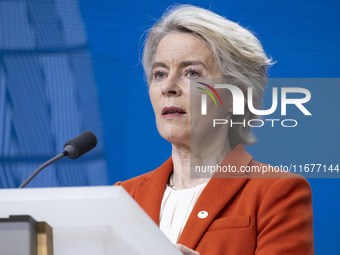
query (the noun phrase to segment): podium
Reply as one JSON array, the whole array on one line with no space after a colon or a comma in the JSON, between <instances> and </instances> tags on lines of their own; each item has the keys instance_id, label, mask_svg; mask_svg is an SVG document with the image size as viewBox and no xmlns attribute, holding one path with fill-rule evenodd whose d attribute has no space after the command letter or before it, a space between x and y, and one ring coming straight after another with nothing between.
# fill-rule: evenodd
<instances>
[{"instance_id":1,"label":"podium","mask_svg":"<svg viewBox=\"0 0 340 255\"><path fill-rule=\"evenodd\" d=\"M29 215L37 221L49 223L53 230L53 239L54 255L72 255L76 254L89 255L110 255L114 254L131 255L143 255L162 254L181 255L178 250L159 229L158 227L121 186L101 186L98 187L41 188L15 189L6 189L0 190L0 218L6 218L17 215Z\"/></svg>"}]
</instances>

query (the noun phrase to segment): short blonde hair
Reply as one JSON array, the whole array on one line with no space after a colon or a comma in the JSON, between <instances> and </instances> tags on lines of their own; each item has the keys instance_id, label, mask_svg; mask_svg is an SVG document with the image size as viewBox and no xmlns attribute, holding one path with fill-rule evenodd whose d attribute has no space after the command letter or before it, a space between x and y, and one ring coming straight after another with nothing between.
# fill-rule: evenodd
<instances>
[{"instance_id":1,"label":"short blonde hair","mask_svg":"<svg viewBox=\"0 0 340 255\"><path fill-rule=\"evenodd\" d=\"M216 65L220 70L226 83L236 85L242 90L245 95L248 87L253 88L253 103L255 108L260 109L262 102L262 98L267 79L267 66L273 63L266 55L259 40L253 34L236 23L229 20L208 10L202 8L189 5L177 5L170 8L162 17L148 32L143 51L143 65L149 84L152 79L152 65L154 61L158 45L164 36L172 32L184 32L191 33L205 40L211 48ZM229 138L232 148L241 143L248 145L253 144L256 140L250 131L251 127L240 125L229 128ZM257 116L249 111L248 107L246 107L244 116L232 116L232 122L239 122L245 119L246 123Z\"/></svg>"}]
</instances>

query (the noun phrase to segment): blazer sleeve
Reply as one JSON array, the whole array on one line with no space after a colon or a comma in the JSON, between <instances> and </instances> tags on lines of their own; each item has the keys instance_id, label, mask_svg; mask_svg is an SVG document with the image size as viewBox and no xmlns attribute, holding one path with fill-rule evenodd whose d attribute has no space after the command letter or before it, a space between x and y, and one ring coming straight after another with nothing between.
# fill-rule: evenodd
<instances>
[{"instance_id":1,"label":"blazer sleeve","mask_svg":"<svg viewBox=\"0 0 340 255\"><path fill-rule=\"evenodd\" d=\"M269 254L273 255L280 254L301 255L314 254L313 227L312 199L310 186L304 178L299 177L297 178L284 178L280 179L272 185L265 195L259 208L257 223L257 240L256 255L265 255Z\"/></svg>"}]
</instances>

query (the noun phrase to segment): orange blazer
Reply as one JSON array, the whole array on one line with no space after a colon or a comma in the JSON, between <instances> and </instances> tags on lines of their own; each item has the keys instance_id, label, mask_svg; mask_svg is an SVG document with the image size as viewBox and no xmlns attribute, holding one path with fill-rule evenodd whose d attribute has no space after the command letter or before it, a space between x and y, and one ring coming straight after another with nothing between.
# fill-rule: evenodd
<instances>
[{"instance_id":1,"label":"orange blazer","mask_svg":"<svg viewBox=\"0 0 340 255\"><path fill-rule=\"evenodd\" d=\"M254 254L259 255L274 255L278 254L301 255L314 254L313 235L313 220L311 190L307 181L302 177L290 173L269 175L265 178L259 178L260 174L250 174L240 173L232 178L212 178L202 192L195 205L179 238L178 242L205 255L223 254L238 255ZM159 224L159 216L161 203L168 179L173 169L172 159L170 158L156 170L123 182L119 182L115 185L122 185L153 220L157 224ZM241 166L253 166L261 164L252 160L251 156L247 153L242 145L238 145L223 161L220 165L235 165L239 170ZM200 211L206 211L209 215L205 218L197 217Z\"/></svg>"}]
</instances>

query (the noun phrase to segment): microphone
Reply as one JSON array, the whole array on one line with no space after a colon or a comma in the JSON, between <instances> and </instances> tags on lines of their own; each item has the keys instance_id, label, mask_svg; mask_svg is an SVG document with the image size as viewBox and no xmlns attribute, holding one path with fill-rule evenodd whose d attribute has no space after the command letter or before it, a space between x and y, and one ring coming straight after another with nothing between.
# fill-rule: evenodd
<instances>
[{"instance_id":1,"label":"microphone","mask_svg":"<svg viewBox=\"0 0 340 255\"><path fill-rule=\"evenodd\" d=\"M85 132L65 143L64 148L64 152L66 157L67 156L71 159L76 159L94 148L97 144L97 139L95 135L91 132L89 131L85 131Z\"/></svg>"},{"instance_id":2,"label":"microphone","mask_svg":"<svg viewBox=\"0 0 340 255\"><path fill-rule=\"evenodd\" d=\"M91 132L89 131L85 131L85 132L74 138L65 143L63 152L57 155L43 164L17 188L23 188L40 172L45 168L51 164L61 159L66 156L67 156L71 159L76 159L93 149L97 144L97 139L95 135Z\"/></svg>"}]
</instances>

